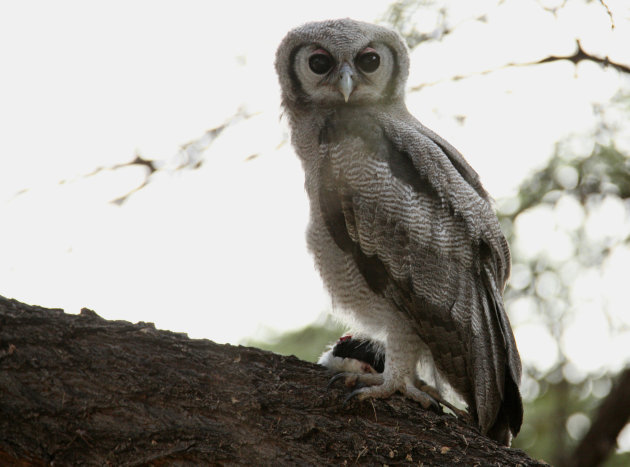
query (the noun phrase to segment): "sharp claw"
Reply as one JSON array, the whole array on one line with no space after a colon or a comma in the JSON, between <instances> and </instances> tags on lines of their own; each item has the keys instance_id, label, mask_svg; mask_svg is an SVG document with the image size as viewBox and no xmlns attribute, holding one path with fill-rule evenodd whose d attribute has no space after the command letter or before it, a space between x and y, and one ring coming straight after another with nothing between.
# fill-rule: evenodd
<instances>
[{"instance_id":1,"label":"sharp claw","mask_svg":"<svg viewBox=\"0 0 630 467\"><path fill-rule=\"evenodd\" d=\"M430 403L429 409L436 411L439 415L444 413L442 407L438 401L431 396L429 394L428 396Z\"/></svg>"},{"instance_id":2,"label":"sharp claw","mask_svg":"<svg viewBox=\"0 0 630 467\"><path fill-rule=\"evenodd\" d=\"M422 379L418 378L416 382L415 386L422 391L432 398L436 404L438 404L440 411L440 413L444 413L444 407L449 409L459 418L465 418L469 416L467 412L459 409L442 398L439 393L435 388L428 384Z\"/></svg>"},{"instance_id":3,"label":"sharp claw","mask_svg":"<svg viewBox=\"0 0 630 467\"><path fill-rule=\"evenodd\" d=\"M342 405L344 407L349 403L351 399L353 399L359 395L362 391L362 389L358 389L353 391L345 397L345 398Z\"/></svg>"},{"instance_id":4,"label":"sharp claw","mask_svg":"<svg viewBox=\"0 0 630 467\"><path fill-rule=\"evenodd\" d=\"M335 382L346 377L347 375L344 373L338 373L332 377L329 381L326 388L329 389L330 389Z\"/></svg>"},{"instance_id":5,"label":"sharp claw","mask_svg":"<svg viewBox=\"0 0 630 467\"><path fill-rule=\"evenodd\" d=\"M431 395L425 392L423 393L426 397L427 402L428 400L428 404L425 408L424 406L425 405L421 403L421 404L425 409L434 411L435 412L442 415L443 411L442 406L441 406L439 401Z\"/></svg>"}]
</instances>

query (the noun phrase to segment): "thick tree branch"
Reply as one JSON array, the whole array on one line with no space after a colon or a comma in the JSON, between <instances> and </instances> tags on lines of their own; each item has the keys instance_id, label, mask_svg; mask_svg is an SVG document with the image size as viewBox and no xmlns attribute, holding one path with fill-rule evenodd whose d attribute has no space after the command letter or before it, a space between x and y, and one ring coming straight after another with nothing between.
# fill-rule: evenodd
<instances>
[{"instance_id":1,"label":"thick tree branch","mask_svg":"<svg viewBox=\"0 0 630 467\"><path fill-rule=\"evenodd\" d=\"M478 434L475 429L449 415L440 415L422 410L417 404L397 396L385 401L351 403L343 407L345 388L326 390L327 372L317 365L255 349L216 344L206 340L192 340L183 335L155 329L152 324L105 320L85 308L78 316L31 306L0 297L0 464L5 465L146 465L246 464L251 465L340 465L345 463L451 465L542 465L517 450L505 448Z\"/></svg>"}]
</instances>

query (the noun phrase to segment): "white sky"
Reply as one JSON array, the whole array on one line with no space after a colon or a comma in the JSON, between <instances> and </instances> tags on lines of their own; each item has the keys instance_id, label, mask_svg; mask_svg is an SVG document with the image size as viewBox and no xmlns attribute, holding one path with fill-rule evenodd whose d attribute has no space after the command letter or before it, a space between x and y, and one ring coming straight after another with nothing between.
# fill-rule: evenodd
<instances>
[{"instance_id":1,"label":"white sky","mask_svg":"<svg viewBox=\"0 0 630 467\"><path fill-rule=\"evenodd\" d=\"M155 322L158 327L232 343L265 328L288 329L308 324L330 307L302 239L308 213L301 169L286 140L286 125L279 120L278 88L273 68L275 48L287 30L305 21L348 16L372 22L385 11L386 2L324 0L316 2L107 1L5 1L0 4L0 183L0 295L76 313L85 305L106 318ZM427 43L413 51L410 84L435 83L407 97L411 112L462 150L496 199L512 194L521 180L550 156L554 143L571 134L590 131L594 122L592 103L607 103L628 79L593 64L556 63L528 68L511 68L481 75L508 62L534 61L551 54L571 54L577 36L587 50L630 64L630 10L620 1L607 1L615 15L617 29L610 33L610 20L599 3L570 2L554 16L533 1L521 0L494 7L491 1L459 2L449 17L456 29L441 42ZM137 152L150 159L172 160L180 147L235 114L240 107L257 116L228 128L207 151L202 169L163 173L121 207L110 203L142 182L144 172L138 167L81 177L97 168L131 160ZM555 348L537 328L523 323L518 342L524 359L543 367ZM469 20L486 9L489 13L485 23ZM450 77L472 73L472 78L454 82ZM579 353L579 345L568 341L567 348ZM555 229L560 247L564 236ZM550 7L563 2L544 1ZM626 263L612 265L623 271ZM466 116L463 126L457 117Z\"/></svg>"}]
</instances>

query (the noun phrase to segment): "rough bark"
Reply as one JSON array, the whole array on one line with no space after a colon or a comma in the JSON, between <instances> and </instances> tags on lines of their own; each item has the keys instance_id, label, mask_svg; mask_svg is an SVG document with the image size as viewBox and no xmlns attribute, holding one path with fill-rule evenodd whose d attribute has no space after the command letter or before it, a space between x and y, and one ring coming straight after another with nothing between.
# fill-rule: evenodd
<instances>
[{"instance_id":1,"label":"rough bark","mask_svg":"<svg viewBox=\"0 0 630 467\"><path fill-rule=\"evenodd\" d=\"M295 465L387 464L392 465L543 465L520 451L499 446L453 416L424 411L415 403L398 396L386 400L343 403L347 390L341 386L326 390L329 374L318 365L256 349L190 339L181 334L156 330L152 324L104 320L86 308L78 315L32 306L0 297L0 465Z\"/></svg>"}]
</instances>

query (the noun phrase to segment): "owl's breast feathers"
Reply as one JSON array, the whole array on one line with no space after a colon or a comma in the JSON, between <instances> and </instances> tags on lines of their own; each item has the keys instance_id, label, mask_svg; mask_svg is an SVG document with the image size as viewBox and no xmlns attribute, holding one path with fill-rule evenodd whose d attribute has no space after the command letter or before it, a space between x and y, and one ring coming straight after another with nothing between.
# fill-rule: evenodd
<instances>
[{"instance_id":1,"label":"owl's breast feathers","mask_svg":"<svg viewBox=\"0 0 630 467\"><path fill-rule=\"evenodd\" d=\"M518 433L522 420L522 407L518 386L521 374L520 358L503 304L502 292L509 273L509 250L487 195L474 171L454 148L402 110L375 112L349 108L331 113L321 129L318 142L321 156L318 177L318 203L327 229L337 246L354 260L357 268L373 292L386 298L409 319L431 351L437 366L454 388L466 398L481 429L496 439Z\"/></svg>"}]
</instances>

